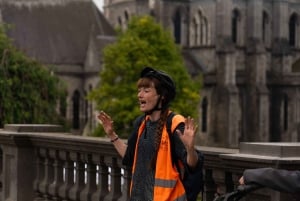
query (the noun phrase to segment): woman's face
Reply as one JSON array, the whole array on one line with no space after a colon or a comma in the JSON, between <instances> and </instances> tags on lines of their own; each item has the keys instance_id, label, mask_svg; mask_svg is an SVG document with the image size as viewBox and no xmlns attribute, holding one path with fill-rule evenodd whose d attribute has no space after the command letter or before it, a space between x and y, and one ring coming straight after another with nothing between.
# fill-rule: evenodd
<instances>
[{"instance_id":1,"label":"woman's face","mask_svg":"<svg viewBox=\"0 0 300 201\"><path fill-rule=\"evenodd\" d=\"M138 99L140 107L140 111L145 113L151 110L157 105L157 101L159 100L160 95L158 95L156 90L154 86L154 85L153 81L149 86L143 86L138 88Z\"/></svg>"}]
</instances>

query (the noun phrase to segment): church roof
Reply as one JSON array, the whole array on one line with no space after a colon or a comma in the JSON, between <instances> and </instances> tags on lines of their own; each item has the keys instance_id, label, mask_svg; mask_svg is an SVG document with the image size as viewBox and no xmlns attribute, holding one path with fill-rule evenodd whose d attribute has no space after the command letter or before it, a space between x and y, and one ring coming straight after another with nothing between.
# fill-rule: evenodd
<instances>
[{"instance_id":1,"label":"church roof","mask_svg":"<svg viewBox=\"0 0 300 201\"><path fill-rule=\"evenodd\" d=\"M2 20L6 23L11 24L12 28L8 31L8 35L12 38L15 45L29 56L35 58L39 61L45 64L57 64L80 65L84 63L88 46L92 31L97 35L114 35L114 30L108 23L96 7L92 1L88 2L89 1L75 1L62 4L40 4L32 5L8 3L0 5Z\"/></svg>"}]
</instances>

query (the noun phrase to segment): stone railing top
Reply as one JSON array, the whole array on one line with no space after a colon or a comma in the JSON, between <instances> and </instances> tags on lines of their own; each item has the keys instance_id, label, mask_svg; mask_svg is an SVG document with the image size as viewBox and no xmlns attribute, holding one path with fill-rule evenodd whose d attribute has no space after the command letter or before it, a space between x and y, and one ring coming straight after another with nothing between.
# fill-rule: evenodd
<instances>
[{"instance_id":1,"label":"stone railing top","mask_svg":"<svg viewBox=\"0 0 300 201\"><path fill-rule=\"evenodd\" d=\"M296 162L297 164L300 163L300 143L298 142L269 142L271 143L265 142L267 143L261 142L243 142L241 143L240 144L240 149L239 153L233 154L221 154L220 157L225 159L236 160L240 160L242 159L248 161L259 161L272 162L289 163Z\"/></svg>"},{"instance_id":2,"label":"stone railing top","mask_svg":"<svg viewBox=\"0 0 300 201\"><path fill-rule=\"evenodd\" d=\"M300 143L295 142L289 142L291 143L285 142L275 142L273 143L241 143L240 146L240 154L249 154L265 156L282 157L300 157Z\"/></svg>"},{"instance_id":3,"label":"stone railing top","mask_svg":"<svg viewBox=\"0 0 300 201\"><path fill-rule=\"evenodd\" d=\"M63 127L60 125L41 124L40 124L5 124L4 129L4 131L21 132L37 132L41 133L50 132L63 132Z\"/></svg>"},{"instance_id":4,"label":"stone railing top","mask_svg":"<svg viewBox=\"0 0 300 201\"><path fill-rule=\"evenodd\" d=\"M212 155L219 154L234 154L239 153L239 150L237 149L224 148L220 147L216 147L200 146L196 146L197 149L201 151L205 154L214 154Z\"/></svg>"},{"instance_id":5,"label":"stone railing top","mask_svg":"<svg viewBox=\"0 0 300 201\"><path fill-rule=\"evenodd\" d=\"M53 132L59 130L59 127L48 125L5 125L4 129L0 130L0 137L1 145L5 146L30 147L36 147L50 150L67 151L71 153L76 153L101 154L108 157L115 157L120 158L117 152L108 138L98 137L71 135L70 133L58 132ZM45 129L42 133L43 128ZM39 129L41 132L38 132Z\"/></svg>"}]
</instances>

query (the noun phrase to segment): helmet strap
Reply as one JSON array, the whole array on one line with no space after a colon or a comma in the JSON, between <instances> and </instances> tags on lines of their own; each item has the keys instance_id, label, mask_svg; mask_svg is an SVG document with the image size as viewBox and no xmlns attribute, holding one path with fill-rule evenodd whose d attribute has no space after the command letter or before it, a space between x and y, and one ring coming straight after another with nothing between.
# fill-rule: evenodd
<instances>
[{"instance_id":1,"label":"helmet strap","mask_svg":"<svg viewBox=\"0 0 300 201\"><path fill-rule=\"evenodd\" d=\"M150 115L155 111L159 111L163 110L163 107L159 106L159 105L161 101L161 96L162 98L161 94L156 104L153 109L150 110L145 113L146 115Z\"/></svg>"}]
</instances>

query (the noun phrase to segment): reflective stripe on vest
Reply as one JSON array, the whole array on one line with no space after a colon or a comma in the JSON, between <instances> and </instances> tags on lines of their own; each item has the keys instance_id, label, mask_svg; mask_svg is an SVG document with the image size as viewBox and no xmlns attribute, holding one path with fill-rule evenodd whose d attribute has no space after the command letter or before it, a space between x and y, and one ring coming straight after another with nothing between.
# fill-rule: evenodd
<instances>
[{"instance_id":1,"label":"reflective stripe on vest","mask_svg":"<svg viewBox=\"0 0 300 201\"><path fill-rule=\"evenodd\" d=\"M186 201L186 196L185 191L178 172L172 163L171 150L170 140L167 131L166 124L163 129L160 145L157 156L157 161L156 165L155 178L153 201ZM141 123L138 133L133 165L132 170L132 174L133 176L136 167L136 163L139 139L145 127L145 122L149 119L148 115L145 120ZM179 115L175 115L172 119L172 126L171 131L172 129L172 133L176 127L185 120L183 116ZM132 189L132 182L131 187Z\"/></svg>"},{"instance_id":2,"label":"reflective stripe on vest","mask_svg":"<svg viewBox=\"0 0 300 201\"><path fill-rule=\"evenodd\" d=\"M186 194L183 195L174 200L175 201L187 201Z\"/></svg>"},{"instance_id":3,"label":"reflective stripe on vest","mask_svg":"<svg viewBox=\"0 0 300 201\"><path fill-rule=\"evenodd\" d=\"M168 188L174 188L176 184L176 180L171 180L157 179L156 177L155 182L155 186L158 186Z\"/></svg>"}]
</instances>

